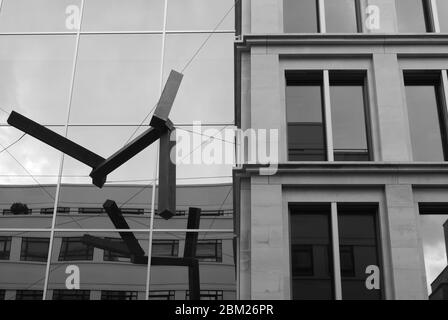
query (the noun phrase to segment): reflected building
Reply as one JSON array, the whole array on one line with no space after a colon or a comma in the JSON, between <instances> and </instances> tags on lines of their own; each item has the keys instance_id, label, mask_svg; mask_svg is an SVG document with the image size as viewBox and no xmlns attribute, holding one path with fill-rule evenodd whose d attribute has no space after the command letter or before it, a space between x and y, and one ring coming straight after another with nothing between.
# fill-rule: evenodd
<instances>
[{"instance_id":1,"label":"reflected building","mask_svg":"<svg viewBox=\"0 0 448 320\"><path fill-rule=\"evenodd\" d=\"M151 204L148 198L152 189L139 186L122 185L106 186L99 194L92 185L62 185L65 190L60 199L56 214L54 239L48 278L47 299L90 300L145 300L148 265L134 265L129 256L88 246L81 240L85 234L121 241L119 233L113 232L114 228L102 205L106 198L113 197L121 207L122 212L132 231L147 255L149 234ZM200 228L207 231L199 232L196 254L200 267L200 288L201 300L227 300L236 298L236 277L233 226L233 196L226 197L232 185L191 185L179 186L177 190L178 204L176 216L167 221L156 214L153 227L152 257L182 257L185 243L185 232L189 206L201 208ZM50 197L42 189L54 190L53 185L23 186L1 186L0 191L0 225L9 232L0 232L0 291L2 299L17 300L42 299L51 232L43 231L52 223L53 211ZM189 299L188 271L187 267L151 266L149 290L149 299L166 300L178 300ZM70 273L67 268L74 265L80 270L80 288L76 290L67 290L66 280ZM27 211L11 211L11 207L16 202L28 207ZM130 201L123 204L127 192L135 193L142 192Z\"/></svg>"},{"instance_id":2,"label":"reflected building","mask_svg":"<svg viewBox=\"0 0 448 320\"><path fill-rule=\"evenodd\" d=\"M423 249L428 238L441 245L441 224L422 233L422 218L437 215L448 216L448 152L448 119L447 115L448 87L447 66L448 58L447 1L441 0L300 0L240 1L237 10L237 37L235 55L235 118L237 128L277 130L279 139L278 156L278 169L268 174L262 165L246 162L239 163L234 173L238 241L239 299L428 299L425 263L433 270L438 261ZM248 152L244 147L239 149L241 159L248 159ZM429 283L434 275L432 271L427 274Z\"/></svg>"},{"instance_id":3,"label":"reflected building","mask_svg":"<svg viewBox=\"0 0 448 320\"><path fill-rule=\"evenodd\" d=\"M430 295L430 299L433 300L448 300L448 265L437 277L431 284L432 290L432 294ZM447 257L448 255L448 220L447 220L444 225L444 231L446 243Z\"/></svg>"}]
</instances>

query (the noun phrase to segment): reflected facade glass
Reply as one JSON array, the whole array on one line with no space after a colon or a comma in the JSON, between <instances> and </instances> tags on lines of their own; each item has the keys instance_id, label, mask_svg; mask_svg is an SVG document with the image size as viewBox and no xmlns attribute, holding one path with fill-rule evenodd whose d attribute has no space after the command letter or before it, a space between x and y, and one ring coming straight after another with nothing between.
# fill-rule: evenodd
<instances>
[{"instance_id":1,"label":"reflected facade glass","mask_svg":"<svg viewBox=\"0 0 448 320\"><path fill-rule=\"evenodd\" d=\"M406 100L408 111L410 126L412 148L414 161L431 161L436 162L445 160L446 136L446 129L444 124L446 117L442 107L442 103L440 83L440 74L429 72L430 73L416 72L405 72L405 84Z\"/></svg>"},{"instance_id":2,"label":"reflected facade glass","mask_svg":"<svg viewBox=\"0 0 448 320\"><path fill-rule=\"evenodd\" d=\"M325 3L325 8L326 30L329 33L355 33L358 31L357 12L357 2L359 5L359 0L326 0Z\"/></svg>"},{"instance_id":3,"label":"reflected facade glass","mask_svg":"<svg viewBox=\"0 0 448 320\"><path fill-rule=\"evenodd\" d=\"M439 19L438 18L440 27L442 33L448 33L448 2L443 0L437 0L437 8Z\"/></svg>"},{"instance_id":4,"label":"reflected facade glass","mask_svg":"<svg viewBox=\"0 0 448 320\"><path fill-rule=\"evenodd\" d=\"M284 14L284 33L318 33L318 12L317 8L318 0L304 0L300 1L292 0L283 0Z\"/></svg>"},{"instance_id":5,"label":"reflected facade glass","mask_svg":"<svg viewBox=\"0 0 448 320\"><path fill-rule=\"evenodd\" d=\"M398 31L402 33L424 33L430 30L429 26L428 7L428 3L424 0L396 0L396 7L398 22Z\"/></svg>"},{"instance_id":6,"label":"reflected facade glass","mask_svg":"<svg viewBox=\"0 0 448 320\"><path fill-rule=\"evenodd\" d=\"M148 243L150 228L154 171L156 164L156 145L151 146L109 176L106 185L102 190L92 186L89 168L66 155L61 163L60 152L5 125L9 111L14 110L104 157L108 157L148 128L150 114L157 102L169 72L174 69L184 74L184 79L171 114L171 120L189 131L194 120L200 120L204 124L215 123L214 128L218 131L233 123L233 85L234 1L169 0L165 13L165 0L85 0L83 8L78 50L75 56L81 1L24 0L3 0L0 17L0 105L8 108L0 113L0 149L12 145L0 157L0 225L0 260L10 262L0 265L0 298L28 300L42 298L58 300L145 300L147 288L151 299L184 299L189 297L188 277L180 288L169 283L170 273L163 275L160 285L146 288L148 264L135 263L126 252L86 245L85 235L108 240L116 239L119 248L124 244L102 205L108 199L113 199L120 206L123 216L146 255L151 246L151 257L179 259L183 257L185 241L168 233L161 236L154 235L152 245ZM198 207L203 209L199 228L225 230L225 236L199 237L195 259L202 265L215 265L199 275L206 280L212 268L226 266L225 283L201 287L200 298L236 298L232 207L231 164L204 168L181 164L178 171L177 212L169 222L158 215L156 203L154 228L183 230L187 228L188 207ZM65 270L72 264L79 266L82 290L67 290ZM55 237L50 239L53 211L56 215ZM45 278L46 260L50 259L49 277ZM49 242L53 242L53 251L48 256ZM32 231L37 228L49 231L44 233ZM9 280L10 287L2 289Z\"/></svg>"}]
</instances>

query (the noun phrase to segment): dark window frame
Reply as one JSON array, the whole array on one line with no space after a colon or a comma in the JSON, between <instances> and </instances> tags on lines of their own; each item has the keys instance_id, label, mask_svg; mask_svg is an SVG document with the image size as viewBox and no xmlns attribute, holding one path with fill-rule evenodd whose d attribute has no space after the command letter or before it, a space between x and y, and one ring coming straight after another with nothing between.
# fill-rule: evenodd
<instances>
[{"instance_id":1,"label":"dark window frame","mask_svg":"<svg viewBox=\"0 0 448 320\"><path fill-rule=\"evenodd\" d=\"M220 239L201 239L203 240L198 240L197 245L197 250L199 246L204 245L213 245L214 247L214 254L206 255L198 255L198 249L196 254L196 258L200 261L205 262L216 262L221 263L223 259L222 250L222 240Z\"/></svg>"},{"instance_id":2,"label":"dark window frame","mask_svg":"<svg viewBox=\"0 0 448 320\"><path fill-rule=\"evenodd\" d=\"M47 262L48 258L48 250L47 248L45 256L38 256L34 255L30 256L29 249L30 244L34 242L42 243L46 242L49 248L49 246L50 238L34 237L22 237L20 261L39 262Z\"/></svg>"},{"instance_id":3,"label":"dark window frame","mask_svg":"<svg viewBox=\"0 0 448 320\"><path fill-rule=\"evenodd\" d=\"M148 299L151 300L175 300L175 290L165 290L167 291L162 290L159 290L155 291L150 291L149 294Z\"/></svg>"},{"instance_id":4,"label":"dark window frame","mask_svg":"<svg viewBox=\"0 0 448 320\"><path fill-rule=\"evenodd\" d=\"M59 254L58 261L93 261L94 247L85 245L82 241L82 237L63 237ZM70 253L70 244L74 243L81 243L85 247L85 251L81 254L82 253Z\"/></svg>"},{"instance_id":5,"label":"dark window frame","mask_svg":"<svg viewBox=\"0 0 448 320\"><path fill-rule=\"evenodd\" d=\"M42 300L43 298L43 290L18 290L16 291L15 300Z\"/></svg>"},{"instance_id":6,"label":"dark window frame","mask_svg":"<svg viewBox=\"0 0 448 320\"><path fill-rule=\"evenodd\" d=\"M6 294L6 290L4 289L0 289L0 301L5 300Z\"/></svg>"},{"instance_id":7,"label":"dark window frame","mask_svg":"<svg viewBox=\"0 0 448 320\"><path fill-rule=\"evenodd\" d=\"M293 277L310 276L314 276L314 262L313 245L292 245L291 254L291 258L294 254L294 253L298 251L310 253L310 261L311 263L309 268L305 268L293 267L292 265L292 271Z\"/></svg>"},{"instance_id":8,"label":"dark window frame","mask_svg":"<svg viewBox=\"0 0 448 320\"><path fill-rule=\"evenodd\" d=\"M442 77L441 70L415 70L409 69L403 71L403 79L404 89L409 86L415 86L430 85L435 87L435 95L437 107L437 112L440 129L442 144L443 151L444 161L448 161L448 120L447 103L442 85Z\"/></svg>"},{"instance_id":9,"label":"dark window frame","mask_svg":"<svg viewBox=\"0 0 448 320\"><path fill-rule=\"evenodd\" d=\"M54 208L41 208L40 210L40 214L43 215L52 215L54 211ZM57 207L57 214L61 213L62 214L69 214L70 212L70 207Z\"/></svg>"},{"instance_id":10,"label":"dark window frame","mask_svg":"<svg viewBox=\"0 0 448 320\"><path fill-rule=\"evenodd\" d=\"M90 290L76 290L58 289L54 289L53 292L52 300L90 300ZM72 298L76 298L77 299L72 299Z\"/></svg>"},{"instance_id":11,"label":"dark window frame","mask_svg":"<svg viewBox=\"0 0 448 320\"><path fill-rule=\"evenodd\" d=\"M101 293L101 300L124 300L122 301L138 300L138 291L128 291L108 290L102 290Z\"/></svg>"},{"instance_id":12,"label":"dark window frame","mask_svg":"<svg viewBox=\"0 0 448 320\"><path fill-rule=\"evenodd\" d=\"M224 291L222 290L201 290L200 293L200 300L223 300L223 295ZM188 290L187 289L185 293L186 299L187 300L191 299L190 298L190 291ZM209 299L204 299L204 298L208 298Z\"/></svg>"},{"instance_id":13,"label":"dark window frame","mask_svg":"<svg viewBox=\"0 0 448 320\"><path fill-rule=\"evenodd\" d=\"M11 249L12 237L10 236L0 236L0 260L9 260L10 258Z\"/></svg>"}]
</instances>

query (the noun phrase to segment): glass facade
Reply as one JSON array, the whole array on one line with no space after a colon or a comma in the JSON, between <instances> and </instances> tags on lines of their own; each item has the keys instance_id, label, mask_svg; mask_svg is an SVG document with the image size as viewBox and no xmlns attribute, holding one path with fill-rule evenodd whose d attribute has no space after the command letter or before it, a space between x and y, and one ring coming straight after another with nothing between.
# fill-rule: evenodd
<instances>
[{"instance_id":1,"label":"glass facade","mask_svg":"<svg viewBox=\"0 0 448 320\"><path fill-rule=\"evenodd\" d=\"M165 267L135 262L125 253L85 245L86 236L108 239L122 239L102 206L107 199L116 201L133 233L147 256L150 251L152 257L183 258L189 207L199 207L203 212L200 221L197 257L201 265L200 276L208 280L201 283L201 296L211 292L224 299L236 297L235 266L233 240L233 216L231 170L233 163L197 165L184 161L177 165L177 215L167 222L157 214L157 204L152 206L153 194L157 200L157 185L154 181L158 145L152 145L109 176L104 189L92 187L89 168L39 141L7 125L6 121L10 112L14 110L104 157L108 157L147 128L151 114L171 69L182 72L184 77L170 117L179 131L205 144L211 139L206 132L192 133L194 122L200 122L206 128L220 132L227 128L232 129L234 119L233 56L235 4L233 0L69 0L2 0L0 11L0 151L0 261L0 289L9 281L8 289L3 291L5 300L28 299L45 296L49 299L118 299L123 300L166 299L186 299L189 288L188 268L183 268L176 282L170 282L170 276L178 273L179 267ZM65 281L68 276L65 272L70 265L79 266L82 290L68 290ZM216 276L216 280L203 275L203 269ZM190 157L200 154L201 150L188 150Z\"/></svg>"}]
</instances>

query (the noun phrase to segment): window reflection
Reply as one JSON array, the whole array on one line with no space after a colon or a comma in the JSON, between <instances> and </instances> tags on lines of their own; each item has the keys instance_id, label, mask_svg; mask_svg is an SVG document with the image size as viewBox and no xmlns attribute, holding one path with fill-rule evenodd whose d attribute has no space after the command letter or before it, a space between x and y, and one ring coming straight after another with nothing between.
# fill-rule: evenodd
<instances>
[{"instance_id":1,"label":"window reflection","mask_svg":"<svg viewBox=\"0 0 448 320\"><path fill-rule=\"evenodd\" d=\"M287 74L286 102L288 125L288 137L289 161L322 161L326 160L326 150L323 115L323 101L322 96L323 92L322 83L322 75L320 72L310 73L299 73Z\"/></svg>"},{"instance_id":2,"label":"window reflection","mask_svg":"<svg viewBox=\"0 0 448 320\"><path fill-rule=\"evenodd\" d=\"M448 1L444 0L437 0L437 9L439 17L439 23L441 32L446 33L448 33Z\"/></svg>"},{"instance_id":3,"label":"window reflection","mask_svg":"<svg viewBox=\"0 0 448 320\"><path fill-rule=\"evenodd\" d=\"M355 33L358 31L357 22L357 6L358 0L326 0L325 3L326 32L331 33Z\"/></svg>"},{"instance_id":4,"label":"window reflection","mask_svg":"<svg viewBox=\"0 0 448 320\"><path fill-rule=\"evenodd\" d=\"M331 250L330 205L323 205L319 206L312 205L308 206L300 206L291 208L291 243L292 287L293 299L298 300L328 300L333 299L333 282Z\"/></svg>"},{"instance_id":5,"label":"window reflection","mask_svg":"<svg viewBox=\"0 0 448 320\"><path fill-rule=\"evenodd\" d=\"M365 104L365 90L364 85L365 77L364 73L330 72L330 94L332 113L333 143L334 149L334 157L335 161L369 161L369 150L367 140L366 118L365 113L366 109Z\"/></svg>"},{"instance_id":6,"label":"window reflection","mask_svg":"<svg viewBox=\"0 0 448 320\"><path fill-rule=\"evenodd\" d=\"M348 300L381 299L382 295L381 287L383 283L379 283L380 290L366 288L366 278L370 275L365 272L369 266L375 266L382 270L380 263L379 256L378 235L376 219L376 207L370 206L338 205L338 220L339 230L340 256L342 283L342 292L343 298Z\"/></svg>"},{"instance_id":7,"label":"window reflection","mask_svg":"<svg viewBox=\"0 0 448 320\"><path fill-rule=\"evenodd\" d=\"M426 0L396 0L396 6L398 22L398 31L402 33L423 33L429 31L428 10L428 4Z\"/></svg>"},{"instance_id":8,"label":"window reflection","mask_svg":"<svg viewBox=\"0 0 448 320\"><path fill-rule=\"evenodd\" d=\"M446 117L442 105L440 82L440 74L431 72L410 72L405 72L405 83L406 99L410 124L411 138L413 157L414 161L445 161L446 134L445 121Z\"/></svg>"},{"instance_id":9,"label":"window reflection","mask_svg":"<svg viewBox=\"0 0 448 320\"><path fill-rule=\"evenodd\" d=\"M284 16L284 32L289 33L318 33L318 13L317 4L318 0L303 0L299 1L295 0L284 0L283 8Z\"/></svg>"}]
</instances>

